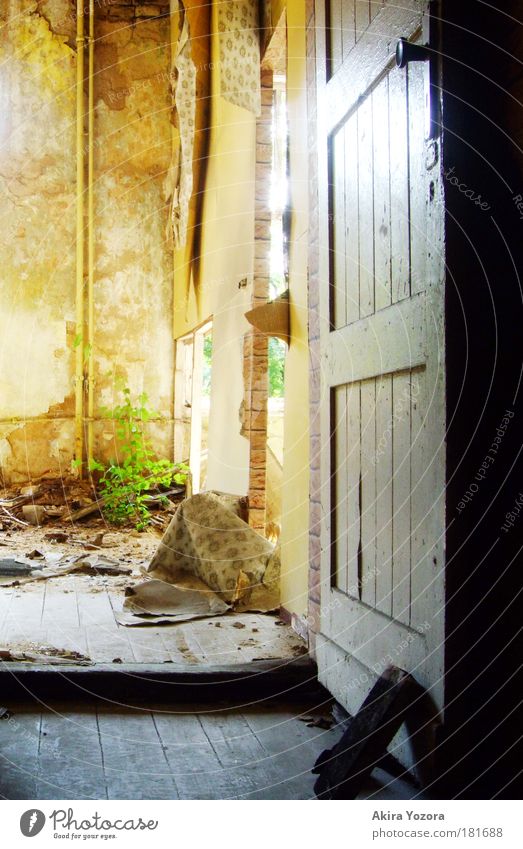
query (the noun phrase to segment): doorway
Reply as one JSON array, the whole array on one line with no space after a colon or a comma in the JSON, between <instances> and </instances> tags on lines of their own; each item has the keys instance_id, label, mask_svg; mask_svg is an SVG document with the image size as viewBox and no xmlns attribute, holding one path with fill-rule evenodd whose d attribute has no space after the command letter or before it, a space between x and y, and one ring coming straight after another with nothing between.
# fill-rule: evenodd
<instances>
[{"instance_id":1,"label":"doorway","mask_svg":"<svg viewBox=\"0 0 523 849\"><path fill-rule=\"evenodd\" d=\"M176 345L175 398L175 458L188 461L191 477L191 490L194 495L206 488L208 445L208 430L210 410L212 363L212 321L208 320L194 331L178 339Z\"/></svg>"}]
</instances>

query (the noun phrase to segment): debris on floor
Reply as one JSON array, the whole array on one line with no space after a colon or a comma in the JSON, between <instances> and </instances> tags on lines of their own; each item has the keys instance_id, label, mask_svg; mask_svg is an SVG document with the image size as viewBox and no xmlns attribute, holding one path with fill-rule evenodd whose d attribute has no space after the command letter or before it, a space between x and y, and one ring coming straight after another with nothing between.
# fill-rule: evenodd
<instances>
[{"instance_id":1,"label":"debris on floor","mask_svg":"<svg viewBox=\"0 0 523 849\"><path fill-rule=\"evenodd\" d=\"M92 663L90 658L76 651L65 649L59 649L54 647L40 646L34 649L12 648L0 649L0 662L28 662L38 664L67 665L65 664L82 665L88 665Z\"/></svg>"},{"instance_id":2,"label":"debris on floor","mask_svg":"<svg viewBox=\"0 0 523 849\"><path fill-rule=\"evenodd\" d=\"M278 602L278 550L248 527L247 499L215 492L202 501L212 509L199 519L189 508L183 522L191 545L200 551L197 569L176 571L176 581L162 579L149 569L166 543L165 527L150 526L141 532L130 526L111 527L97 511L76 523L64 523L64 516L92 502L93 493L87 481L43 481L36 485L0 492L0 562L16 563L12 574L0 573L0 607L4 612L0 648L8 652L4 662L51 663L145 663L236 664L259 659L292 659L307 651L304 641L288 626L276 628ZM24 521L21 507L34 501L46 509L45 525L37 526ZM171 521L173 505L168 509L158 508L158 515ZM162 590L157 597L148 595L158 582ZM61 655L66 650L77 651L81 657ZM181 565L191 561L188 549ZM11 522L2 506L13 516Z\"/></svg>"},{"instance_id":3,"label":"debris on floor","mask_svg":"<svg viewBox=\"0 0 523 849\"><path fill-rule=\"evenodd\" d=\"M92 481L78 479L72 476L60 479L44 478L36 483L4 490L0 499L0 531L12 531L29 526L40 527L57 519L68 528L80 521L84 524L103 517L104 499L99 496ZM154 523L164 529L178 503L183 499L185 492L184 487L177 487L157 494L151 493L147 500L148 509L155 510Z\"/></svg>"},{"instance_id":4,"label":"debris on floor","mask_svg":"<svg viewBox=\"0 0 523 849\"><path fill-rule=\"evenodd\" d=\"M123 612L117 615L118 623L126 626L167 624L223 614L230 610L267 612L276 608L279 602L279 554L275 546L253 531L240 515L244 509L243 499L210 492L196 495L186 500L180 505L163 536L145 574L153 579L127 589ZM237 622L234 627L241 628L246 626Z\"/></svg>"},{"instance_id":5,"label":"debris on floor","mask_svg":"<svg viewBox=\"0 0 523 849\"><path fill-rule=\"evenodd\" d=\"M322 716L317 716L307 715L298 717L299 721L306 723L307 727L315 727L326 730L330 729L334 724L334 720L332 717Z\"/></svg>"},{"instance_id":6,"label":"debris on floor","mask_svg":"<svg viewBox=\"0 0 523 849\"><path fill-rule=\"evenodd\" d=\"M330 749L326 749L318 758L312 772L319 775L313 788L318 799L345 800L356 798L365 780L387 755L387 747L402 724L419 709L420 699L423 694L422 686L409 674L396 666L390 666L385 669L372 687L358 711L351 719L337 743Z\"/></svg>"},{"instance_id":7,"label":"debris on floor","mask_svg":"<svg viewBox=\"0 0 523 849\"><path fill-rule=\"evenodd\" d=\"M193 579L190 586L173 585L157 580L146 581L133 587L127 587L125 591L124 612L115 616L120 624L131 626L158 624L170 624L181 621L218 615L228 611L230 607L202 583Z\"/></svg>"},{"instance_id":8,"label":"debris on floor","mask_svg":"<svg viewBox=\"0 0 523 849\"><path fill-rule=\"evenodd\" d=\"M83 574L116 576L121 575L129 575L132 571L132 567L119 563L118 561L100 554L92 554L88 555L82 555L76 559L74 563L70 566L69 572L78 572Z\"/></svg>"},{"instance_id":9,"label":"debris on floor","mask_svg":"<svg viewBox=\"0 0 523 849\"><path fill-rule=\"evenodd\" d=\"M182 584L188 574L199 578L203 583L237 611L244 610L268 611L277 608L279 603L279 576L280 572L279 551L273 544L258 534L238 515L238 511L216 494L210 492L195 495L182 503L171 521L146 571L148 575L174 585Z\"/></svg>"},{"instance_id":10,"label":"debris on floor","mask_svg":"<svg viewBox=\"0 0 523 849\"><path fill-rule=\"evenodd\" d=\"M33 567L32 565L10 558L5 558L0 561L0 576L15 576L17 577L30 575L32 570L38 567Z\"/></svg>"},{"instance_id":11,"label":"debris on floor","mask_svg":"<svg viewBox=\"0 0 523 849\"><path fill-rule=\"evenodd\" d=\"M50 566L41 568L37 567L29 567L29 575L25 572L15 572L16 575L25 575L18 580L3 584L3 586L16 586L35 581L47 580L75 573L85 574L94 576L105 575L115 576L130 575L133 567L122 564L115 560L96 553L97 554L82 555L72 558L67 556ZM9 574L0 570L0 574Z\"/></svg>"},{"instance_id":12,"label":"debris on floor","mask_svg":"<svg viewBox=\"0 0 523 849\"><path fill-rule=\"evenodd\" d=\"M63 543L67 542L69 538L67 534L60 531L56 531L49 533L45 534L45 539L51 542L58 543Z\"/></svg>"},{"instance_id":13,"label":"debris on floor","mask_svg":"<svg viewBox=\"0 0 523 849\"><path fill-rule=\"evenodd\" d=\"M22 513L25 519L28 523L37 526L41 526L47 519L45 507L39 505L31 504L22 506Z\"/></svg>"}]
</instances>

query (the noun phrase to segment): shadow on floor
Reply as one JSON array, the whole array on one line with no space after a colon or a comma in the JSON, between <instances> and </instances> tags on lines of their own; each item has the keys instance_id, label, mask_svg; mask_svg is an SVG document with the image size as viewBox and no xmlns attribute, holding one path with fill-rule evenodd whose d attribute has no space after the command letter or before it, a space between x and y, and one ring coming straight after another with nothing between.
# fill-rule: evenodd
<instances>
[{"instance_id":1,"label":"shadow on floor","mask_svg":"<svg viewBox=\"0 0 523 849\"><path fill-rule=\"evenodd\" d=\"M255 704L228 707L224 704L167 706L158 704L131 708L100 701L74 706L69 703L5 705L10 714L0 722L0 796L9 799L312 799L314 778L310 771L319 754L337 741L342 730L335 726L327 729L311 725L311 717L328 716L328 705L316 702L286 704L279 701L261 700ZM416 789L400 780L393 779L381 770L375 770L361 798L390 799L416 798Z\"/></svg>"}]
</instances>

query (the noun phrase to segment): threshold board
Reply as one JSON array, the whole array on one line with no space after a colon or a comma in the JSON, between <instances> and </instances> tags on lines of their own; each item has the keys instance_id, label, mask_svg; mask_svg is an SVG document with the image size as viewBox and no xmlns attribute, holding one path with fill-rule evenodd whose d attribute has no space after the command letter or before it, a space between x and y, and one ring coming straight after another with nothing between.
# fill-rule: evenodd
<instances>
[{"instance_id":1,"label":"threshold board","mask_svg":"<svg viewBox=\"0 0 523 849\"><path fill-rule=\"evenodd\" d=\"M327 693L317 680L317 666L307 657L289 660L266 660L242 664L219 665L155 664L132 663L118 664L95 664L87 666L16 663L3 663L0 669L0 691L4 698L31 699L47 699L51 698L72 699L76 702L96 698L115 700L127 704L153 699L166 702L219 700L238 701L247 704L277 697L286 700L300 699L306 696L321 696Z\"/></svg>"}]
</instances>

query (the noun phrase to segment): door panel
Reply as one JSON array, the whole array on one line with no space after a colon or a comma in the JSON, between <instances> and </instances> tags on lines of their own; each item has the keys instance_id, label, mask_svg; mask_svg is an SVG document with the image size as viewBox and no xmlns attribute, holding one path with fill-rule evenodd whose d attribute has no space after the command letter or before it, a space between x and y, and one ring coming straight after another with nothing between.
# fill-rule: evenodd
<instances>
[{"instance_id":1,"label":"door panel","mask_svg":"<svg viewBox=\"0 0 523 849\"><path fill-rule=\"evenodd\" d=\"M420 612L411 590L412 572L419 560L418 547L425 545L419 537L420 511L417 504L431 499L422 481L423 459L423 438L418 406L425 382L425 369L419 368L334 387L332 473L333 491L331 539L330 546L333 564L333 586L407 625L413 623Z\"/></svg>"},{"instance_id":2,"label":"door panel","mask_svg":"<svg viewBox=\"0 0 523 849\"><path fill-rule=\"evenodd\" d=\"M373 193L374 221L374 261L375 307L376 311L391 305L391 226L391 170L389 104L389 74L375 87L371 95L373 120L373 162L374 170Z\"/></svg>"},{"instance_id":3,"label":"door panel","mask_svg":"<svg viewBox=\"0 0 523 849\"><path fill-rule=\"evenodd\" d=\"M317 0L318 149L319 153L321 366L322 398L329 399L321 407L322 452L322 560L321 633L318 644L319 677L352 712L389 662L407 669L428 689L439 708L443 702L443 610L444 454L443 297L444 293L443 204L437 139L426 139L428 99L427 70L423 63L396 69L392 54L399 36L421 41L426 3L417 1L345 4L327 3L329 29L323 42L325 0ZM354 42L345 50L343 16L346 5L354 10Z\"/></svg>"},{"instance_id":4,"label":"door panel","mask_svg":"<svg viewBox=\"0 0 523 849\"><path fill-rule=\"evenodd\" d=\"M375 392L375 379L360 382L360 394L361 426L360 443L361 450L360 461L360 505L361 513L360 517L361 525L359 532L361 543L360 547L359 588L359 597L365 604L375 607L376 551L376 480L374 471L375 465L376 439L375 416L376 397ZM353 530L358 536L358 528ZM338 507L333 505L334 511Z\"/></svg>"},{"instance_id":5,"label":"door panel","mask_svg":"<svg viewBox=\"0 0 523 849\"><path fill-rule=\"evenodd\" d=\"M420 129L415 118L425 113L424 70L411 65L404 72L392 68L332 135L330 160L331 176L330 215L331 219L331 278L333 289L333 325L337 329L421 291L424 285L424 258L426 247L424 220L425 197L422 191L424 180Z\"/></svg>"}]
</instances>

